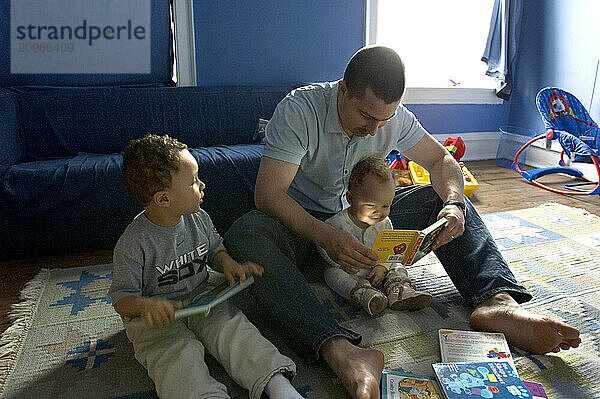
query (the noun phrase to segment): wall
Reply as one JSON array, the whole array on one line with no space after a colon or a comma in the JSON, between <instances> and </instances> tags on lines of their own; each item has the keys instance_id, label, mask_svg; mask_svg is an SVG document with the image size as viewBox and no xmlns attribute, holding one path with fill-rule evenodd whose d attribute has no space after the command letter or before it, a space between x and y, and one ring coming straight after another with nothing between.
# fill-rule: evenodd
<instances>
[{"instance_id":1,"label":"wall","mask_svg":"<svg viewBox=\"0 0 600 399\"><path fill-rule=\"evenodd\" d=\"M194 0L194 16L197 59L197 85L287 84L336 80L342 77L347 62L354 52L364 45L364 20L365 0L302 0L250 0L243 2L231 0ZM508 105L407 105L431 133L455 135L468 132L498 132L499 126L505 124L508 114Z\"/></svg>"},{"instance_id":2,"label":"wall","mask_svg":"<svg viewBox=\"0 0 600 399\"><path fill-rule=\"evenodd\" d=\"M227 0L193 0L197 64L197 84L201 86L248 84L247 85L281 84L336 80L342 76L347 60L364 44L364 2L360 0L341 0L333 1L311 0L249 0L245 1Z\"/></svg>"},{"instance_id":3,"label":"wall","mask_svg":"<svg viewBox=\"0 0 600 399\"><path fill-rule=\"evenodd\" d=\"M347 61L364 43L364 28L365 0L249 0L245 1L223 0L193 0L197 59L197 84L201 86L224 85L273 85L335 80L341 78ZM454 135L473 132L497 132L499 126L506 122L508 115L508 105L412 105L407 106L412 110L431 133ZM0 21L7 25L10 19L5 13ZM153 54L160 50L153 46Z\"/></svg>"},{"instance_id":4,"label":"wall","mask_svg":"<svg viewBox=\"0 0 600 399\"><path fill-rule=\"evenodd\" d=\"M590 105L598 61L600 57L600 42L596 39L600 34L600 25L598 21L600 14L600 3L596 0L528 0L523 2L524 10L519 52L515 73L515 83L509 109L509 124L543 131L543 125L535 105L535 96L541 88L549 86L561 87L575 95L589 111L593 119L600 123L600 82L596 82L596 88L591 109Z\"/></svg>"}]
</instances>

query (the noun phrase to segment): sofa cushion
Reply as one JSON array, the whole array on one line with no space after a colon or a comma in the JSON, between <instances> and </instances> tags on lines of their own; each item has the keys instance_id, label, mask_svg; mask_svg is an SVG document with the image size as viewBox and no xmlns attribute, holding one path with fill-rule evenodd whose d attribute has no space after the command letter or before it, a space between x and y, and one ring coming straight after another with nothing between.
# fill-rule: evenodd
<instances>
[{"instance_id":1,"label":"sofa cushion","mask_svg":"<svg viewBox=\"0 0 600 399\"><path fill-rule=\"evenodd\" d=\"M121 177L122 154L103 155L82 153L70 158L27 162L0 169L0 211L5 223L0 233L3 245L3 252L0 257L32 256L71 250L81 251L108 248L113 246L127 225L141 209L129 196ZM235 219L254 208L253 201L254 184L263 147L260 143L195 149L190 150L199 163L199 177L206 185L203 207L211 216L218 231L223 234Z\"/></svg>"},{"instance_id":2,"label":"sofa cushion","mask_svg":"<svg viewBox=\"0 0 600 399\"><path fill-rule=\"evenodd\" d=\"M263 144L249 144L251 145L221 146L210 148L197 148L190 151L197 160L199 168L198 175L200 180L206 185L202 207L211 217L216 228L223 235L233 222L241 216L254 208L254 188L263 149Z\"/></svg>"},{"instance_id":3,"label":"sofa cushion","mask_svg":"<svg viewBox=\"0 0 600 399\"><path fill-rule=\"evenodd\" d=\"M90 214L98 214L106 215L107 210L113 214L130 215L135 204L129 198L120 174L122 159L122 154L103 155L82 153L74 157L19 163L4 170L2 174L2 202L1 206L6 213L16 217L76 217L80 218ZM121 206L115 207L114 202L120 202Z\"/></svg>"},{"instance_id":4,"label":"sofa cushion","mask_svg":"<svg viewBox=\"0 0 600 399\"><path fill-rule=\"evenodd\" d=\"M51 158L75 156L80 152L107 154L122 152L131 139L142 137L148 133L167 134L177 138L192 148L251 143L259 118L270 118L277 104L293 87L289 86L271 87L173 87L151 88L80 88L24 91L18 97L25 160L40 160Z\"/></svg>"},{"instance_id":5,"label":"sofa cushion","mask_svg":"<svg viewBox=\"0 0 600 399\"><path fill-rule=\"evenodd\" d=\"M14 95L11 91L0 88L0 115L2 119L0 126L0 167L13 164L19 161L21 154L20 140L18 136L16 104Z\"/></svg>"}]
</instances>

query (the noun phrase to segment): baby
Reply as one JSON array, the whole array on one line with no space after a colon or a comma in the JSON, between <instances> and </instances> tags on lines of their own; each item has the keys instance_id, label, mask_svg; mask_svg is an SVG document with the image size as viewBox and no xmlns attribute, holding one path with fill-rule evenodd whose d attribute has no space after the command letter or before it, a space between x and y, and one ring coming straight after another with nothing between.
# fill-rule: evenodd
<instances>
[{"instance_id":1,"label":"baby","mask_svg":"<svg viewBox=\"0 0 600 399\"><path fill-rule=\"evenodd\" d=\"M364 245L371 248L379 231L393 229L392 222L388 216L395 193L395 180L392 171L385 160L378 156L368 156L357 163L351 172L346 197L350 206L325 221L335 228L349 232L353 235ZM408 277L407 271L401 264L389 263L380 263L371 269L362 269L355 275L347 273L327 255L326 251L319 247L319 251L331 266L325 270L324 277L327 284L334 291L371 315L377 315L389 306L392 310L417 310L430 305L432 297L429 293L417 292Z\"/></svg>"}]
</instances>

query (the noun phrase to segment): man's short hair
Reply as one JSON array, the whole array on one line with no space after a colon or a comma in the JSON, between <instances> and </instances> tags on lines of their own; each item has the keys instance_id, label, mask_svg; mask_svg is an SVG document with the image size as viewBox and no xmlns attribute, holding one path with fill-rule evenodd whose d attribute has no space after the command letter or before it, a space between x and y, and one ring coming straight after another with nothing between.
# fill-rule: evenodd
<instances>
[{"instance_id":1,"label":"man's short hair","mask_svg":"<svg viewBox=\"0 0 600 399\"><path fill-rule=\"evenodd\" d=\"M170 188L173 174L180 168L180 151L187 149L186 145L167 135L147 135L142 138L132 140L124 152L122 170L122 175L126 186L130 194L136 203L143 207L151 203L153 195L157 192Z\"/></svg>"},{"instance_id":2,"label":"man's short hair","mask_svg":"<svg viewBox=\"0 0 600 399\"><path fill-rule=\"evenodd\" d=\"M350 190L362 184L364 178L368 175L373 175L378 178L383 182L389 182L387 181L395 182L394 175L392 170L385 159L378 155L369 155L356 163L352 170L349 178L348 189Z\"/></svg>"},{"instance_id":3,"label":"man's short hair","mask_svg":"<svg viewBox=\"0 0 600 399\"><path fill-rule=\"evenodd\" d=\"M351 96L358 98L363 98L366 88L370 87L376 97L382 100L387 104L400 100L405 90L405 74L403 62L395 51L387 47L381 46L368 46L361 49L353 55L346 68L343 81L344 80Z\"/></svg>"}]
</instances>

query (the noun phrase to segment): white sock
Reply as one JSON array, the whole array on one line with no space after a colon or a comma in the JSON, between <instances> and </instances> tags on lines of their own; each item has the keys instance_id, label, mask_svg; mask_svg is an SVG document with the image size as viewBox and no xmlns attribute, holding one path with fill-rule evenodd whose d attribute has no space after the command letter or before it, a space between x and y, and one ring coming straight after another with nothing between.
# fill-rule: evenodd
<instances>
[{"instance_id":1,"label":"white sock","mask_svg":"<svg viewBox=\"0 0 600 399\"><path fill-rule=\"evenodd\" d=\"M297 391L293 386L289 380L281 373L275 373L271 378L267 384L264 391L270 399L301 399L303 398Z\"/></svg>"}]
</instances>

